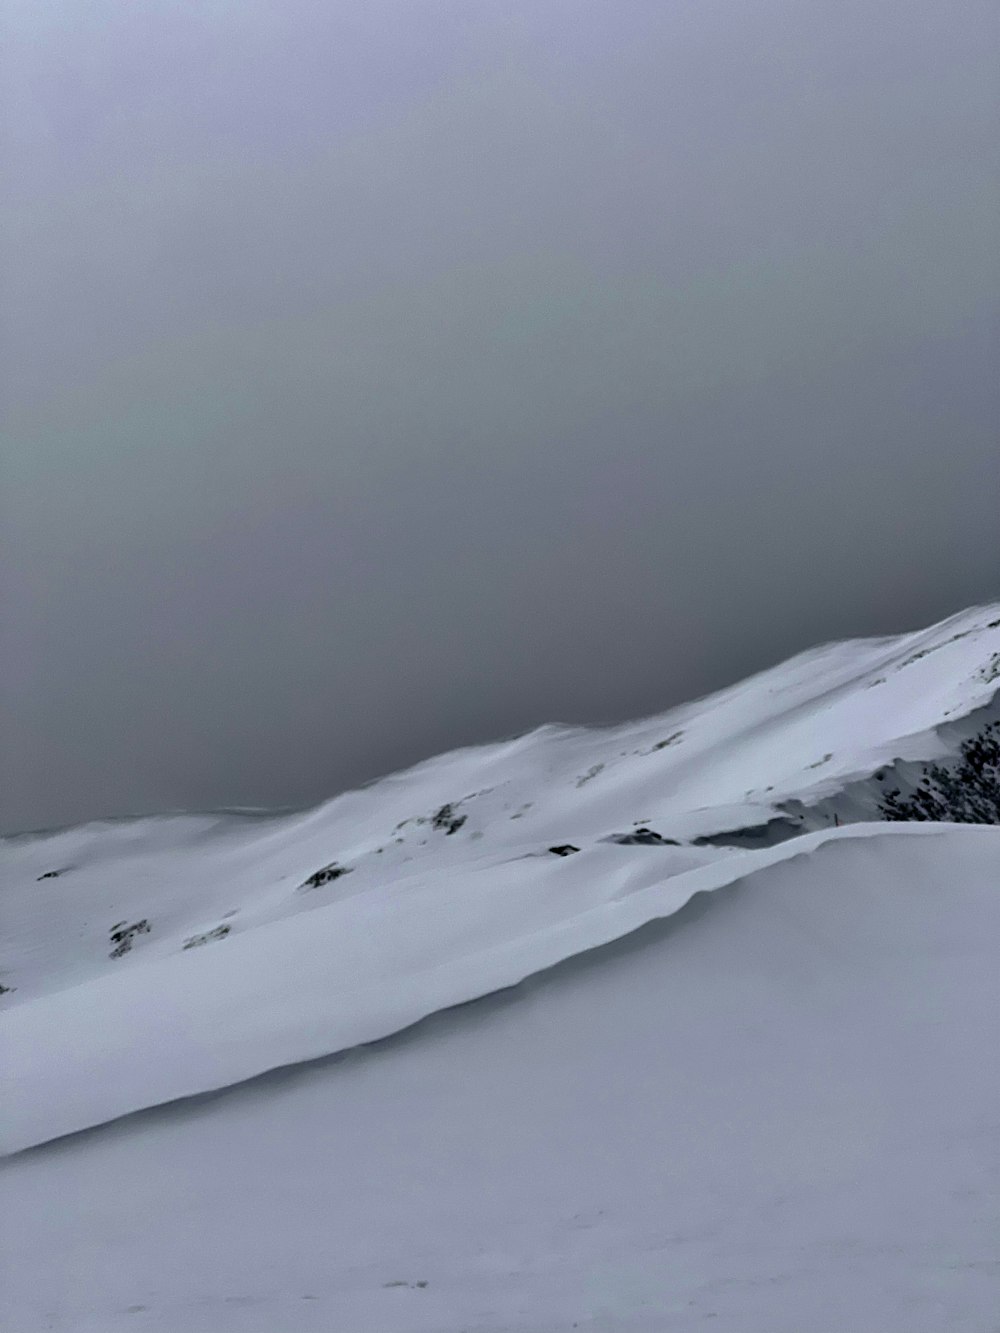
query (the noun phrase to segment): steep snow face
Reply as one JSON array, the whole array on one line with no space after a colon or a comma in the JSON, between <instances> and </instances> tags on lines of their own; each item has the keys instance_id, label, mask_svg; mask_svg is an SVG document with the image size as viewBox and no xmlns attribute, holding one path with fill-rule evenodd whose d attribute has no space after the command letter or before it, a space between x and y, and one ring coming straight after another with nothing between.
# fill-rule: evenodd
<instances>
[{"instance_id":1,"label":"steep snow face","mask_svg":"<svg viewBox=\"0 0 1000 1333\"><path fill-rule=\"evenodd\" d=\"M24 1333L276 1333L463 1333L686 1333L706 1327L721 1333L933 1333L994 1328L998 1303L1000 1065L997 1061L1000 828L883 824L806 837L766 853L780 859L605 948L573 957L514 992L440 1015L379 1047L258 1079L219 1096L160 1108L10 1159L0 1173L4 1210L0 1326ZM628 847L604 853L657 856L659 848ZM583 852L559 863L568 874Z\"/></svg>"},{"instance_id":2,"label":"steep snow face","mask_svg":"<svg viewBox=\"0 0 1000 1333\"><path fill-rule=\"evenodd\" d=\"M691 898L835 837L837 821L878 818L880 785L920 774L918 761L946 757L996 712L1000 606L965 613L917 635L823 647L705 700L638 723L599 730L548 727L516 740L447 754L301 815L188 816L126 821L4 840L1 1062L11 1082L0 1143L8 1151L393 1033L435 1011L505 986L677 910ZM771 844L812 828L812 839Z\"/></svg>"}]
</instances>

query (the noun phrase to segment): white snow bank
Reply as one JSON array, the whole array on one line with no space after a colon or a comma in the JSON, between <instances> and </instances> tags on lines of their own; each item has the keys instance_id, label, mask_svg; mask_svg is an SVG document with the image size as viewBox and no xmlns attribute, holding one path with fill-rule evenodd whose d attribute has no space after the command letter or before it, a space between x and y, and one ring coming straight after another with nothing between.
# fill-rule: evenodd
<instances>
[{"instance_id":1,"label":"white snow bank","mask_svg":"<svg viewBox=\"0 0 1000 1333\"><path fill-rule=\"evenodd\" d=\"M94 824L49 835L6 838L3 847L0 1066L5 1083L1 1150L10 1151L129 1113L388 1035L434 1011L505 986L680 908L691 897L818 846L828 832L761 852L692 845L691 840L770 820L794 804L817 802L896 758L927 758L947 753L957 727L994 701L997 685L989 667L1000 647L1000 606L966 612L919 634L819 648L710 698L642 722L598 730L549 727L521 738L439 757L304 814L275 818L188 816ZM621 846L606 839L646 826L684 846ZM327 865L347 872L310 889L308 878ZM853 824L849 837L868 837L874 830ZM563 858L549 848L578 847Z\"/></svg>"},{"instance_id":2,"label":"white snow bank","mask_svg":"<svg viewBox=\"0 0 1000 1333\"><path fill-rule=\"evenodd\" d=\"M3 1168L5 1278L0 1287L0 1326L24 1333L113 1333L139 1329L168 1333L462 1333L661 1333L709 1328L719 1333L934 1333L992 1328L996 1318L1000 1069L997 1060L1000 828L878 826L740 856L743 879L662 923L548 972L515 995L437 1016L404 1038L345 1060L255 1081L212 1100L158 1110L6 1161ZM691 890L624 880L581 913L534 927L521 942L477 952L457 935L427 972L403 970L402 999L385 991L386 1014L441 985L432 1003L448 1000L444 979L500 980L673 907ZM58 998L93 1057L92 1085L130 1076L115 1042L124 1011L93 1007L89 986ZM217 1047L209 1023L181 1002L161 1028L163 1061L172 1071L180 1014L189 1014L184 1060ZM59 1128L34 1084L40 1136ZM58 1103L76 1079L70 1067L43 1092ZM134 1049L143 1078L159 1079L154 1052ZM717 882L723 863L688 873L701 888ZM289 999L293 982L269 975L260 984ZM19 1140L33 1137L26 1104L17 1112ZM656 849L605 849L603 855L656 855ZM302 981L322 1001L318 975ZM324 911L300 919L320 929Z\"/></svg>"},{"instance_id":3,"label":"white snow bank","mask_svg":"<svg viewBox=\"0 0 1000 1333\"><path fill-rule=\"evenodd\" d=\"M695 893L716 891L776 863L808 855L830 840L941 837L942 825L860 825L811 835L761 851L737 853L666 880L655 858L625 859L620 848L597 848L586 859L537 861L514 882L503 868L484 870L460 892L452 878L435 877L392 902L361 896L234 938L224 950L197 949L41 998L9 1013L0 1036L0 1063L8 1080L0 1146L5 1154L152 1106L249 1079L275 1067L305 1061L388 1036L437 1011L515 984L576 954L601 946L683 907Z\"/></svg>"}]
</instances>

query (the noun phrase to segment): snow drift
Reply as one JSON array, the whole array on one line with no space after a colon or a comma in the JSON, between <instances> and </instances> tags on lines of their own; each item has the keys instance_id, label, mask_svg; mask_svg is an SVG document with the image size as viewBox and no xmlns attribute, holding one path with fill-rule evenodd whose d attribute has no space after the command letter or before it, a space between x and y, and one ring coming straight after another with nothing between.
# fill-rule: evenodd
<instances>
[{"instance_id":1,"label":"snow drift","mask_svg":"<svg viewBox=\"0 0 1000 1333\"><path fill-rule=\"evenodd\" d=\"M5 956L0 964L5 1014L0 1059L10 1082L0 1146L8 1152L152 1105L244 1080L268 1069L384 1037L434 1011L500 988L675 911L690 899L803 849L791 836L812 829L823 838L842 820L879 818L884 794L919 778L920 762L956 754L963 740L996 714L1000 618L995 608L964 613L921 634L820 648L708 699L637 724L598 730L549 727L509 742L445 755L299 816L206 816L124 821L4 840Z\"/></svg>"},{"instance_id":2,"label":"snow drift","mask_svg":"<svg viewBox=\"0 0 1000 1333\"><path fill-rule=\"evenodd\" d=\"M146 1328L168 1333L245 1333L412 1330L653 1333L711 1327L723 1333L933 1333L991 1328L996 1306L1000 1073L994 1055L1000 992L994 945L1000 930L1000 828L895 826L876 836L838 835L800 858L786 858L594 952L575 955L513 993L440 1014L375 1049L267 1075L221 1095L166 1106L10 1159L4 1173L6 1276L0 1301L4 1328L88 1331Z\"/></svg>"},{"instance_id":3,"label":"snow drift","mask_svg":"<svg viewBox=\"0 0 1000 1333\"><path fill-rule=\"evenodd\" d=\"M998 1295L984 1230L997 1220L997 1037L1000 828L884 821L936 764L947 772L997 717L1000 616L997 608L967 612L918 635L820 648L713 697L636 724L598 730L557 727L438 758L303 814L186 816L100 824L4 841L1 1065L5 1082L2 1132L12 1254L5 1326L21 1329L525 1329L665 1329L800 1330L981 1328ZM48 1256L44 1298L32 1284L39 1253Z\"/></svg>"}]
</instances>

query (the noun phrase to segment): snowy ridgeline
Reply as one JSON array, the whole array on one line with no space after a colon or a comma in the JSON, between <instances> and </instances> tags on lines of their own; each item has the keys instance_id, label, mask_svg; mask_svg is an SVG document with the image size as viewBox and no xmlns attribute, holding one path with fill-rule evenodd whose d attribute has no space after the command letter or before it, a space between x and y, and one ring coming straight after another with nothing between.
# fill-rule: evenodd
<instances>
[{"instance_id":1,"label":"snowy ridgeline","mask_svg":"<svg viewBox=\"0 0 1000 1333\"><path fill-rule=\"evenodd\" d=\"M1 1136L8 1153L93 1130L12 1158L3 1171L12 1279L0 1284L0 1325L19 1329L302 1330L652 1330L706 1327L734 1332L986 1329L1000 1295L987 1227L997 1225L1000 1080L988 1055L999 1034L1000 829L928 822L988 820L995 796L1000 607L968 612L918 635L828 646L666 716L601 731L557 727L442 757L294 817L187 816L108 823L5 841Z\"/></svg>"},{"instance_id":2,"label":"snowy ridgeline","mask_svg":"<svg viewBox=\"0 0 1000 1333\"><path fill-rule=\"evenodd\" d=\"M440 1008L483 995L677 910L696 892L713 889L803 849L802 835L826 836L845 824L910 818L988 819L1000 820L996 723L1000 713L1000 607L966 612L925 632L887 640L841 643L814 650L712 697L639 723L599 730L547 727L515 740L446 754L301 815L186 816L109 822L4 840L2 1005L17 1090L0 1132L0 1144L13 1148L385 1036Z\"/></svg>"}]
</instances>

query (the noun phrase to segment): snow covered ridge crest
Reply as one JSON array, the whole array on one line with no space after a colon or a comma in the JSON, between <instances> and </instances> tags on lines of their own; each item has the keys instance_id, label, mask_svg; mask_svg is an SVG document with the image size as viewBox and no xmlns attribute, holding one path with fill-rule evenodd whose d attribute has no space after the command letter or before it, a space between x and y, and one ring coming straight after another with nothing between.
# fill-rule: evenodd
<instances>
[{"instance_id":1,"label":"snow covered ridge crest","mask_svg":"<svg viewBox=\"0 0 1000 1333\"><path fill-rule=\"evenodd\" d=\"M13 1151L141 1109L251 1078L269 1069L383 1038L436 1011L509 985L679 910L694 894L713 891L833 841L899 837L899 821L1000 822L1000 606L967 611L919 634L821 647L706 699L639 722L600 730L551 726L511 741L446 754L305 813L275 817L183 816L115 822L3 840L4 946L0 960L1 1064L10 1080L3 1150Z\"/></svg>"}]
</instances>

